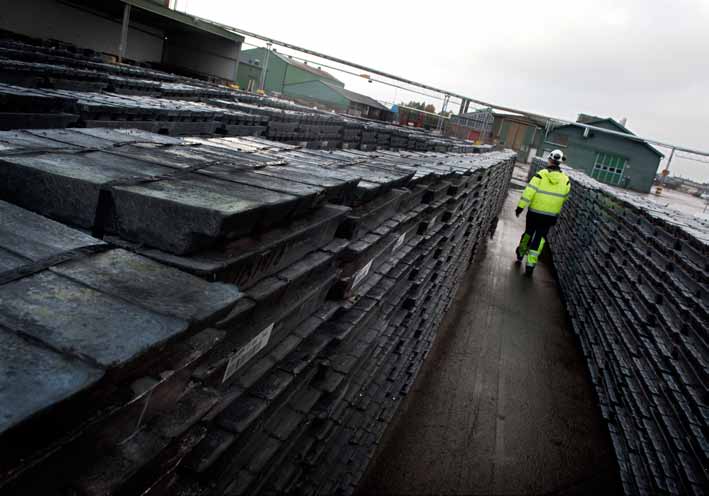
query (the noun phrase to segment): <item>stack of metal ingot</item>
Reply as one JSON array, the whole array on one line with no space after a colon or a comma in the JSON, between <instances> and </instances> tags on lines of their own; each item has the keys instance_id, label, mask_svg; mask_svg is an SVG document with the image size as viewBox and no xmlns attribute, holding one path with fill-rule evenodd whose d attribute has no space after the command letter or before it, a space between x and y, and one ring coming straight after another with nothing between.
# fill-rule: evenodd
<instances>
[{"instance_id":1,"label":"stack of metal ingot","mask_svg":"<svg viewBox=\"0 0 709 496\"><path fill-rule=\"evenodd\" d=\"M441 137L419 130L322 111L284 100L235 90L231 88L151 69L123 64L106 64L96 53L65 45L56 48L53 42L36 41L35 45L11 39L0 39L0 102L5 103L0 110L0 130L15 129L81 127L134 128L174 136L220 134L230 136L263 136L269 139L314 149L357 149L373 151L384 149L446 152L483 150L469 142ZM54 101L54 108L47 113L36 110Z\"/></svg>"},{"instance_id":2,"label":"stack of metal ingot","mask_svg":"<svg viewBox=\"0 0 709 496\"><path fill-rule=\"evenodd\" d=\"M101 56L92 51L50 41L34 40L34 44L10 38L0 39L0 103L0 130L38 128L84 127L135 128L173 136L218 134L230 136L260 136L313 149L358 149L371 151L384 149L446 152L483 150L469 142L437 136L424 131L318 110L281 99L234 90L228 87L143 67L103 63ZM54 101L54 109L49 112L35 110ZM29 113L21 110L30 107Z\"/></svg>"},{"instance_id":3,"label":"stack of metal ingot","mask_svg":"<svg viewBox=\"0 0 709 496\"><path fill-rule=\"evenodd\" d=\"M30 44L26 39L20 40L10 37L2 38L2 34L9 36L9 32L0 33L0 57L12 60L55 65L107 73L114 76L159 81L167 81L200 82L194 79L144 67L120 63L109 63L105 62L102 55L90 49L85 49L66 43L57 44L57 40L35 40Z\"/></svg>"},{"instance_id":4,"label":"stack of metal ingot","mask_svg":"<svg viewBox=\"0 0 709 496\"><path fill-rule=\"evenodd\" d=\"M0 132L0 365L0 491L4 494L249 494L278 491L352 492L380 436L416 376L462 274L492 228L511 175L514 153L458 154L310 150L256 138L173 138L136 130L78 129Z\"/></svg>"},{"instance_id":5,"label":"stack of metal ingot","mask_svg":"<svg viewBox=\"0 0 709 496\"><path fill-rule=\"evenodd\" d=\"M572 181L572 192L550 237L554 265L573 327L585 356L603 416L607 423L619 465L625 494L708 494L707 464L709 459L707 398L709 343L708 275L709 271L709 227L707 223L649 201L641 196L606 186L575 171L568 171Z\"/></svg>"},{"instance_id":6,"label":"stack of metal ingot","mask_svg":"<svg viewBox=\"0 0 709 496\"><path fill-rule=\"evenodd\" d=\"M0 83L0 130L8 130L20 127L64 128L79 121L79 117L76 113L76 100L56 94L48 94L41 90L13 86Z\"/></svg>"},{"instance_id":7,"label":"stack of metal ingot","mask_svg":"<svg viewBox=\"0 0 709 496\"><path fill-rule=\"evenodd\" d=\"M63 90L32 89L0 83L0 102L7 102L0 113L0 127L5 130L38 127L48 128L79 127L134 128L175 136L186 135L220 135L259 136L267 130L268 121L266 117L198 102L135 95L86 92ZM41 111L50 104L54 106L50 111Z\"/></svg>"}]
</instances>

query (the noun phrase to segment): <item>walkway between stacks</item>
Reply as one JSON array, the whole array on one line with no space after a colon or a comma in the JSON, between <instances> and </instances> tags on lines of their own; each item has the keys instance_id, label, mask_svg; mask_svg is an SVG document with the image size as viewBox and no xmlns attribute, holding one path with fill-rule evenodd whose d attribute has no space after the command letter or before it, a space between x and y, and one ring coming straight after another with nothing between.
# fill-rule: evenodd
<instances>
[{"instance_id":1,"label":"walkway between stacks","mask_svg":"<svg viewBox=\"0 0 709 496\"><path fill-rule=\"evenodd\" d=\"M582 355L576 347L548 260L544 257L531 279L523 275L524 267L514 263L514 249L524 228L524 215L515 219L514 209L520 193L513 190L506 201L496 232L476 270L462 286L414 388L400 410L360 486L359 494L616 494L620 489L611 445L594 398Z\"/></svg>"}]
</instances>

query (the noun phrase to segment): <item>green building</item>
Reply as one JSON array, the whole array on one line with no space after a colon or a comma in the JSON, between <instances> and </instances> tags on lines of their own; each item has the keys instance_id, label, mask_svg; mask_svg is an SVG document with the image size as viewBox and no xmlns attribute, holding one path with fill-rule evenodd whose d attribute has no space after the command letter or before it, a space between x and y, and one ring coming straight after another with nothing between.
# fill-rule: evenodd
<instances>
[{"instance_id":1,"label":"green building","mask_svg":"<svg viewBox=\"0 0 709 496\"><path fill-rule=\"evenodd\" d=\"M264 87L265 92L282 94L301 102L315 104L327 109L373 119L390 120L392 115L388 108L371 98L345 89L343 83L327 72L317 67L301 62L272 50L267 54L265 47L241 51L237 80L241 89L248 91L256 91L259 87L263 66L267 66Z\"/></svg>"},{"instance_id":2,"label":"green building","mask_svg":"<svg viewBox=\"0 0 709 496\"><path fill-rule=\"evenodd\" d=\"M563 150L567 157L567 165L583 171L590 176L604 183L646 193L650 192L661 159L664 154L645 142L579 127L571 124L553 128L543 139L544 134L539 134L542 142L538 144L537 156L557 148ZM624 125L610 118L603 118L581 114L576 122L633 135Z\"/></svg>"},{"instance_id":3,"label":"green building","mask_svg":"<svg viewBox=\"0 0 709 496\"><path fill-rule=\"evenodd\" d=\"M388 121L392 119L393 114L388 108L372 98L362 94L347 90L342 86L326 81L318 80L286 85L285 94L297 100L319 104L329 109L355 116Z\"/></svg>"},{"instance_id":4,"label":"green building","mask_svg":"<svg viewBox=\"0 0 709 496\"><path fill-rule=\"evenodd\" d=\"M268 92L275 92L287 95L288 86L297 85L314 81L321 81L344 87L344 83L338 80L333 76L319 68L307 64L281 54L274 50L270 50L268 57L264 90ZM254 91L258 89L263 67L266 63L267 52L265 48L255 48L241 51L237 80L240 88L249 91Z\"/></svg>"}]
</instances>

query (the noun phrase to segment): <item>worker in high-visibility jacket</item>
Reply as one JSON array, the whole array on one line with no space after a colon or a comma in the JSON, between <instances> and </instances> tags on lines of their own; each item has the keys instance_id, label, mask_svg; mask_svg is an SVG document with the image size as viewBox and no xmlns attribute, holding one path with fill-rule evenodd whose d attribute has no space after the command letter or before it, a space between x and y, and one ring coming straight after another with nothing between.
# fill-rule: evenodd
<instances>
[{"instance_id":1,"label":"worker in high-visibility jacket","mask_svg":"<svg viewBox=\"0 0 709 496\"><path fill-rule=\"evenodd\" d=\"M570 192L570 178L560 170L560 164L567 159L561 150L553 150L549 156L547 168L541 170L534 175L524 190L515 212L518 218L526 206L528 209L525 231L516 250L517 261L521 262L526 254L526 273L532 274L543 248L547 234L556 221L564 203Z\"/></svg>"}]
</instances>

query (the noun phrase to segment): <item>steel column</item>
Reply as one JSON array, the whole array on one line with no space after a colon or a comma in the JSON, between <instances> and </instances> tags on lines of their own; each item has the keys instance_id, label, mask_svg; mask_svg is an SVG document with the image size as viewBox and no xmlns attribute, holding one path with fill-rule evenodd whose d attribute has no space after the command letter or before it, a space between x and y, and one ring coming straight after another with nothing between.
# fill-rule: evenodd
<instances>
[{"instance_id":1,"label":"steel column","mask_svg":"<svg viewBox=\"0 0 709 496\"><path fill-rule=\"evenodd\" d=\"M131 4L125 4L123 14L122 26L121 31L121 35L119 47L118 61L122 62L125 57L127 47L127 43L129 24L130 20Z\"/></svg>"},{"instance_id":2,"label":"steel column","mask_svg":"<svg viewBox=\"0 0 709 496\"><path fill-rule=\"evenodd\" d=\"M264 88L265 87L266 75L268 68L270 53L272 44L267 42L266 48L266 52L262 69L259 85L259 91L265 91Z\"/></svg>"}]
</instances>

